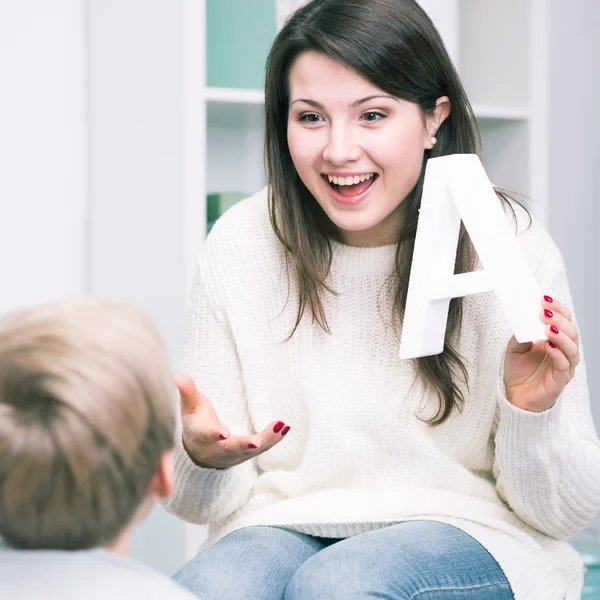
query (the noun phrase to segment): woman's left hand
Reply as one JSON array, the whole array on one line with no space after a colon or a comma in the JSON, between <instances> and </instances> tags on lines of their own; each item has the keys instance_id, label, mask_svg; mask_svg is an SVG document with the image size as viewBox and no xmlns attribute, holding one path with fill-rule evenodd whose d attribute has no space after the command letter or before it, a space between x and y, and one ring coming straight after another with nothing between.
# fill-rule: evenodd
<instances>
[{"instance_id":1,"label":"woman's left hand","mask_svg":"<svg viewBox=\"0 0 600 600\"><path fill-rule=\"evenodd\" d=\"M580 359L578 330L571 320L571 315L567 308L549 296L543 296L540 318L545 323L548 340L532 343L519 344L513 336L507 346L504 371L504 382L508 400L515 406L524 410L535 412L541 412L551 408L566 385L573 377Z\"/></svg>"}]
</instances>

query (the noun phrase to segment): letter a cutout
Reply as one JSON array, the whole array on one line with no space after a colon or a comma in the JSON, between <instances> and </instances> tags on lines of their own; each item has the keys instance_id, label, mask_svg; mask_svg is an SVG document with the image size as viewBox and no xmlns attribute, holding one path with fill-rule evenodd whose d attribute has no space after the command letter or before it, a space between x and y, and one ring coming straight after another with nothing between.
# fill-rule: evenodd
<instances>
[{"instance_id":1,"label":"letter a cutout","mask_svg":"<svg viewBox=\"0 0 600 600\"><path fill-rule=\"evenodd\" d=\"M517 241L514 224L509 221L477 155L463 154L446 156L430 159L427 164L411 269L400 347L400 358L405 359L437 354L443 351L449 305L451 298L492 291L497 294L508 322L518 342L534 342L546 338L544 326L539 317L542 294L535 277ZM454 270L461 219L485 270L455 275Z\"/></svg>"}]
</instances>

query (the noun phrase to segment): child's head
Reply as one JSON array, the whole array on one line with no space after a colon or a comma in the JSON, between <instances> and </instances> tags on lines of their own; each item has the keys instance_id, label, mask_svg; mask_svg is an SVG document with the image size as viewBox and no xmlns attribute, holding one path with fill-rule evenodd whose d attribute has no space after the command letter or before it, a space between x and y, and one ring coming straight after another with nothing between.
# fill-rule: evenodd
<instances>
[{"instance_id":1,"label":"child's head","mask_svg":"<svg viewBox=\"0 0 600 600\"><path fill-rule=\"evenodd\" d=\"M414 0L313 0L295 13L277 36L268 59L266 82L266 141L267 167L280 230L298 238L297 227L311 237L318 233L337 236L350 245L378 245L398 241L403 223L410 222L417 214L426 159L445 154L478 152L478 133L469 102L441 39L428 16ZM340 185L339 177L358 176L357 186Z\"/></svg>"},{"instance_id":2,"label":"child's head","mask_svg":"<svg viewBox=\"0 0 600 600\"><path fill-rule=\"evenodd\" d=\"M148 318L132 307L115 302L88 298L53 303L12 313L0 319L0 534L7 543L20 548L83 549L110 543L154 497L167 494L170 488L167 464L174 438L175 412L169 363L160 336Z\"/></svg>"}]
</instances>

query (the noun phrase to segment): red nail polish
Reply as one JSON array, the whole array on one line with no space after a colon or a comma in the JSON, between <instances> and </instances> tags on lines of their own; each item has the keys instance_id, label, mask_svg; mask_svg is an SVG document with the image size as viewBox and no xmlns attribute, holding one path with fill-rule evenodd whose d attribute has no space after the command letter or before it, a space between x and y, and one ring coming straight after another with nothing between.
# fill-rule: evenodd
<instances>
[{"instance_id":1,"label":"red nail polish","mask_svg":"<svg viewBox=\"0 0 600 600\"><path fill-rule=\"evenodd\" d=\"M553 312L547 309L544 309L544 315L548 318L552 318L553 316Z\"/></svg>"},{"instance_id":2,"label":"red nail polish","mask_svg":"<svg viewBox=\"0 0 600 600\"><path fill-rule=\"evenodd\" d=\"M553 298L547 295L544 295L544 300L549 303L551 303L553 302Z\"/></svg>"},{"instance_id":3,"label":"red nail polish","mask_svg":"<svg viewBox=\"0 0 600 600\"><path fill-rule=\"evenodd\" d=\"M284 423L280 421L274 425L273 430L274 433L278 433L284 426Z\"/></svg>"},{"instance_id":4,"label":"red nail polish","mask_svg":"<svg viewBox=\"0 0 600 600\"><path fill-rule=\"evenodd\" d=\"M255 449L256 449L259 447L252 443L250 443L249 445L248 443L248 448Z\"/></svg>"},{"instance_id":5,"label":"red nail polish","mask_svg":"<svg viewBox=\"0 0 600 600\"><path fill-rule=\"evenodd\" d=\"M552 348L556 348L556 346L553 342L549 341L548 342L549 346Z\"/></svg>"},{"instance_id":6,"label":"red nail polish","mask_svg":"<svg viewBox=\"0 0 600 600\"><path fill-rule=\"evenodd\" d=\"M289 426L288 426L284 428L281 433L282 436L286 435L289 431L291 427Z\"/></svg>"},{"instance_id":7,"label":"red nail polish","mask_svg":"<svg viewBox=\"0 0 600 600\"><path fill-rule=\"evenodd\" d=\"M550 327L551 331L555 334L558 334L559 332L560 331L556 328L557 327L553 325Z\"/></svg>"},{"instance_id":8,"label":"red nail polish","mask_svg":"<svg viewBox=\"0 0 600 600\"><path fill-rule=\"evenodd\" d=\"M222 440L228 439L221 433L220 432L219 437Z\"/></svg>"}]
</instances>

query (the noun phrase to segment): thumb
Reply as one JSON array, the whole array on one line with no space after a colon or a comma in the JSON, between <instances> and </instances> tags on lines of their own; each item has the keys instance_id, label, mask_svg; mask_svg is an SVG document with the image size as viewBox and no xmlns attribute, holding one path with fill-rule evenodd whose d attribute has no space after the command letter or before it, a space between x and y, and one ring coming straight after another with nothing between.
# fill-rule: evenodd
<instances>
[{"instance_id":1,"label":"thumb","mask_svg":"<svg viewBox=\"0 0 600 600\"><path fill-rule=\"evenodd\" d=\"M514 334L510 339L507 345L507 353L522 354L530 350L534 343L530 342L519 343L516 339Z\"/></svg>"},{"instance_id":2,"label":"thumb","mask_svg":"<svg viewBox=\"0 0 600 600\"><path fill-rule=\"evenodd\" d=\"M174 381L180 395L181 403L181 410L183 414L191 413L197 409L202 403L202 398L196 387L194 380L188 375L184 373L178 373L174 375Z\"/></svg>"}]
</instances>

